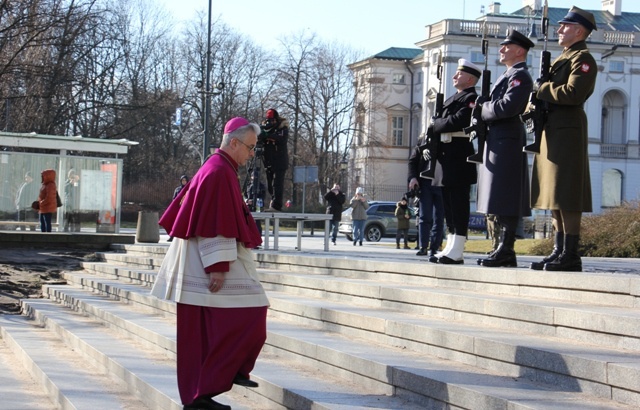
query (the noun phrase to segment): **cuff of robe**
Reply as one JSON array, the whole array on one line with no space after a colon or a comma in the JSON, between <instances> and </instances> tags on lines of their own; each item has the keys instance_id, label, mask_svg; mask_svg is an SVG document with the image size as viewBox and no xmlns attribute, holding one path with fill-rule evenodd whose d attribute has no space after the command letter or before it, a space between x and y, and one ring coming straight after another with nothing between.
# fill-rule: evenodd
<instances>
[{"instance_id":1,"label":"cuff of robe","mask_svg":"<svg viewBox=\"0 0 640 410\"><path fill-rule=\"evenodd\" d=\"M205 267L205 272L207 273L220 272L224 273L229 271L230 267L230 262L226 261L224 262L219 262L209 266Z\"/></svg>"}]
</instances>

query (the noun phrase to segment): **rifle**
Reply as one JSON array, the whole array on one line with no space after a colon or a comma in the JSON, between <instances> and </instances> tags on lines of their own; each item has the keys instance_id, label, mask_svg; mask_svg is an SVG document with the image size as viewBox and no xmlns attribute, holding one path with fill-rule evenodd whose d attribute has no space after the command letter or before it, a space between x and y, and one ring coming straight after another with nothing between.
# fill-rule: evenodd
<instances>
[{"instance_id":1,"label":"rifle","mask_svg":"<svg viewBox=\"0 0 640 410\"><path fill-rule=\"evenodd\" d=\"M430 179L434 179L435 177L436 166L438 151L438 144L440 141L440 134L435 133L432 126L429 126L426 133L425 144L419 146L418 148L421 155L424 155L425 150L429 150L428 168L424 171L420 172L420 177ZM433 118L440 118L442 114L444 100L444 96L442 92L442 74L443 70L442 59L442 53L440 53L436 72L436 76L439 81L438 92L436 96L434 115Z\"/></svg>"},{"instance_id":2,"label":"rifle","mask_svg":"<svg viewBox=\"0 0 640 410\"><path fill-rule=\"evenodd\" d=\"M542 134L547 121L548 111L548 103L543 101L538 100L536 96L537 91L535 88L530 96L528 107L528 111L520 115L521 121L525 124L527 132L535 134L533 143L526 145L523 149L524 152L529 152L535 154L539 154ZM539 77L536 82L538 85L548 80L550 69L550 53L547 49L548 35L548 7L547 0L545 0L541 20L541 25L544 41L544 48L541 53L540 62L540 70Z\"/></svg>"},{"instance_id":3,"label":"rifle","mask_svg":"<svg viewBox=\"0 0 640 410\"><path fill-rule=\"evenodd\" d=\"M482 104L490 99L491 72L488 68L488 45L486 20L483 25L482 46L482 53L484 56L484 67L482 75L482 82L481 95L477 97L473 110L469 127L464 128L464 132L469 135L470 141L472 141L477 137L478 143L477 153L467 157L467 162L483 164L484 148L487 132L487 124L481 119L482 108Z\"/></svg>"}]
</instances>

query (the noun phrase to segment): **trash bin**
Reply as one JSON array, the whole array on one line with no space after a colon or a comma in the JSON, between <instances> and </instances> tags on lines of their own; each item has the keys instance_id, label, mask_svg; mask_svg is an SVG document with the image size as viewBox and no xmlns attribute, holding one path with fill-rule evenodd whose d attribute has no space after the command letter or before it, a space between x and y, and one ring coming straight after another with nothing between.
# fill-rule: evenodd
<instances>
[{"instance_id":1,"label":"trash bin","mask_svg":"<svg viewBox=\"0 0 640 410\"><path fill-rule=\"evenodd\" d=\"M147 243L158 243L160 239L158 220L159 222L159 216L158 212L146 211L139 211L138 218L136 236L136 242Z\"/></svg>"}]
</instances>

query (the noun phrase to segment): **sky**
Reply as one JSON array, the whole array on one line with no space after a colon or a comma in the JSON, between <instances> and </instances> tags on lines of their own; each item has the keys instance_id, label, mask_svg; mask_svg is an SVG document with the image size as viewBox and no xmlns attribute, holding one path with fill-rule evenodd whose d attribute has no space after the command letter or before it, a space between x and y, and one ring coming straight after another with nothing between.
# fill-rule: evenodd
<instances>
[{"instance_id":1,"label":"sky","mask_svg":"<svg viewBox=\"0 0 640 410\"><path fill-rule=\"evenodd\" d=\"M220 17L225 23L240 33L247 35L259 44L274 50L281 46L280 39L284 36L306 31L316 34L322 41L342 43L368 56L392 47L416 47L415 43L425 39L425 26L449 18L462 18L471 20L481 16L480 9L483 4L486 12L491 1L485 0L308 0L274 0L270 1L246 0L227 1L212 0L212 19ZM192 20L199 9L207 17L209 0L156 0L154 4L163 3L167 11L179 22ZM550 0L548 6L568 9L575 4L584 9L601 10L601 0ZM523 0L500 0L501 12L512 12L522 7ZM623 0L622 12L640 12L640 0Z\"/></svg>"}]
</instances>

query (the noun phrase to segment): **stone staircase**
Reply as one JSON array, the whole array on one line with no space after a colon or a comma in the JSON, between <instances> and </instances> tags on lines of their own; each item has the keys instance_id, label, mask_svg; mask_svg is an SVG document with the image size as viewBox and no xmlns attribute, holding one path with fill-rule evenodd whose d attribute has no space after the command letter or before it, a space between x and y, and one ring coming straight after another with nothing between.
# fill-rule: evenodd
<instances>
[{"instance_id":1,"label":"stone staircase","mask_svg":"<svg viewBox=\"0 0 640 410\"><path fill-rule=\"evenodd\" d=\"M640 405L640 276L630 274L533 272L527 269L491 269L468 265L446 266L400 258L392 260L379 256L339 258L320 253L257 252L260 277L269 295L268 340L251 377L261 384L256 390L238 387L216 399L237 409L511 409L638 409ZM45 299L23 301L24 315L0 317L0 375L7 371L27 373L11 377L18 390L34 394L16 395L14 401L30 405L11 407L0 401L0 408L125 409L181 409L175 379L175 304L148 296L149 290L167 247L159 245L115 245L112 252L97 253L99 261L84 263L84 271L64 273L67 285L44 286Z\"/></svg>"}]
</instances>

